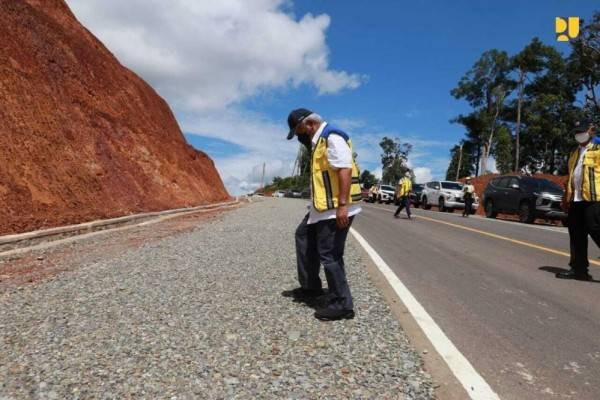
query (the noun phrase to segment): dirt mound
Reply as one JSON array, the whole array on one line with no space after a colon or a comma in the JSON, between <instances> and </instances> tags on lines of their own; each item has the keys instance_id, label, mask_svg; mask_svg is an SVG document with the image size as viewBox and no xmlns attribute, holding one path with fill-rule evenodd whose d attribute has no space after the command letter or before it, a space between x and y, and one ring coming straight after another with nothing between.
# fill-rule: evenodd
<instances>
[{"instance_id":1,"label":"dirt mound","mask_svg":"<svg viewBox=\"0 0 600 400\"><path fill-rule=\"evenodd\" d=\"M168 105L150 86L126 68L89 32L78 22L63 0L1 0L0 8L0 158L0 235L133 213L182 207L220 201L229 198L212 160L204 153L195 150L187 144Z\"/></svg>"},{"instance_id":2,"label":"dirt mound","mask_svg":"<svg viewBox=\"0 0 600 400\"><path fill-rule=\"evenodd\" d=\"M503 176L499 174L488 174L471 179L476 192L480 200L483 198L484 191L488 184L490 180L496 177ZM537 174L533 177L539 178L543 178L549 180L558 184L564 188L568 178L567 176L559 176L543 174ZM483 204L478 208L477 214L483 215L485 214ZM458 181L463 182L466 180L463 178Z\"/></svg>"}]
</instances>

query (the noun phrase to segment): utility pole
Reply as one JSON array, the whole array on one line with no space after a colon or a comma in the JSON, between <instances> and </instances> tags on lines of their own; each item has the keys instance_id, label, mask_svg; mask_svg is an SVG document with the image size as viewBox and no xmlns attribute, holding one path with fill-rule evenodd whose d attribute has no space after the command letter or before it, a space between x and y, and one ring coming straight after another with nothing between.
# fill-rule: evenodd
<instances>
[{"instance_id":1,"label":"utility pole","mask_svg":"<svg viewBox=\"0 0 600 400\"><path fill-rule=\"evenodd\" d=\"M459 159L456 174L456 181L458 181L459 177L462 160L463 149L463 145L461 142L460 148Z\"/></svg>"},{"instance_id":2,"label":"utility pole","mask_svg":"<svg viewBox=\"0 0 600 400\"><path fill-rule=\"evenodd\" d=\"M265 171L266 163L263 163L262 173L261 182L261 187L263 190L264 192L264 181Z\"/></svg>"}]
</instances>

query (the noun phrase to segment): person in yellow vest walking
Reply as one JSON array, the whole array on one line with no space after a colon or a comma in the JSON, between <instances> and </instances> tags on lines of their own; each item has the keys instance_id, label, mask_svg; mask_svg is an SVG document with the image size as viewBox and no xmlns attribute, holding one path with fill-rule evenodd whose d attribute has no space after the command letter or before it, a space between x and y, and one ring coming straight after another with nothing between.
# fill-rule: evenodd
<instances>
[{"instance_id":1,"label":"person in yellow vest walking","mask_svg":"<svg viewBox=\"0 0 600 400\"><path fill-rule=\"evenodd\" d=\"M397 186L396 195L400 200L400 203L394 215L395 218L399 218L399 214L402 210L402 209L406 208L406 212L409 220L411 219L410 202L409 196L412 189L412 184L411 175L410 171L406 171L404 177L400 179Z\"/></svg>"},{"instance_id":2,"label":"person in yellow vest walking","mask_svg":"<svg viewBox=\"0 0 600 400\"><path fill-rule=\"evenodd\" d=\"M315 317L321 320L351 319L355 316L353 302L345 271L345 265L343 257L346 238L355 215L360 212L361 191L359 181L359 170L353 158L352 143L348 135L340 129L326 122L317 114L304 108L293 110L288 117L289 132L287 138L289 140L296 136L300 142L311 147L311 203L309 212L297 228L295 233L298 279L301 287L281 293L285 296L303 300L320 296L324 294L319 276L320 264L323 264L329 291L326 306L316 310Z\"/></svg>"},{"instance_id":3,"label":"person in yellow vest walking","mask_svg":"<svg viewBox=\"0 0 600 400\"><path fill-rule=\"evenodd\" d=\"M563 200L564 207L568 210L568 227L570 243L570 271L556 273L557 278L567 279L588 280L592 279L588 272L589 263L588 256L588 234L598 244L600 239L600 182L600 144L593 143L595 128L591 121L582 121L576 125L572 132L576 140L579 144L578 148L571 153L568 163L569 175L565 194Z\"/></svg>"}]
</instances>

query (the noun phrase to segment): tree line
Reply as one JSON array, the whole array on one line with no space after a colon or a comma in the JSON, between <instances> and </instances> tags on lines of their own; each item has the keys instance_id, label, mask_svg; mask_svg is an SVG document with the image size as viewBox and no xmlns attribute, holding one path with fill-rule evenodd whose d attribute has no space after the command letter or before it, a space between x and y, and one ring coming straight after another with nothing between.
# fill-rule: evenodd
<instances>
[{"instance_id":1,"label":"tree line","mask_svg":"<svg viewBox=\"0 0 600 400\"><path fill-rule=\"evenodd\" d=\"M516 54L510 55L505 51L494 49L485 51L451 91L453 98L467 100L472 110L467 114L461 114L452 120L465 128L465 137L451 149L451 159L445 179L453 180L467 176L489 173L488 160L491 155L496 161L496 168L501 174L516 171L532 173L566 174L568 154L575 144L569 133L576 121L587 118L600 124L600 100L598 90L600 82L600 12L596 12L588 23L583 23L578 37L570 41L570 53L566 55L535 38Z\"/></svg>"}]
</instances>

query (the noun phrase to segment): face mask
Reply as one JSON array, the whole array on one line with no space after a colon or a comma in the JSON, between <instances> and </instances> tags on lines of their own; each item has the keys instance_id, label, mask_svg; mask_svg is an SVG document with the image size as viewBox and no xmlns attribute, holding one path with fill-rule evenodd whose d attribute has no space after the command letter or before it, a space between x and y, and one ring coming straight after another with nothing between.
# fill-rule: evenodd
<instances>
[{"instance_id":1,"label":"face mask","mask_svg":"<svg viewBox=\"0 0 600 400\"><path fill-rule=\"evenodd\" d=\"M587 132L581 132L583 133L579 133L575 134L575 139L578 143L582 144L587 142L590 138L590 134Z\"/></svg>"},{"instance_id":2,"label":"face mask","mask_svg":"<svg viewBox=\"0 0 600 400\"><path fill-rule=\"evenodd\" d=\"M307 134L298 134L297 136L297 140L302 144L308 148L312 147L311 146L311 139L309 135Z\"/></svg>"}]
</instances>

